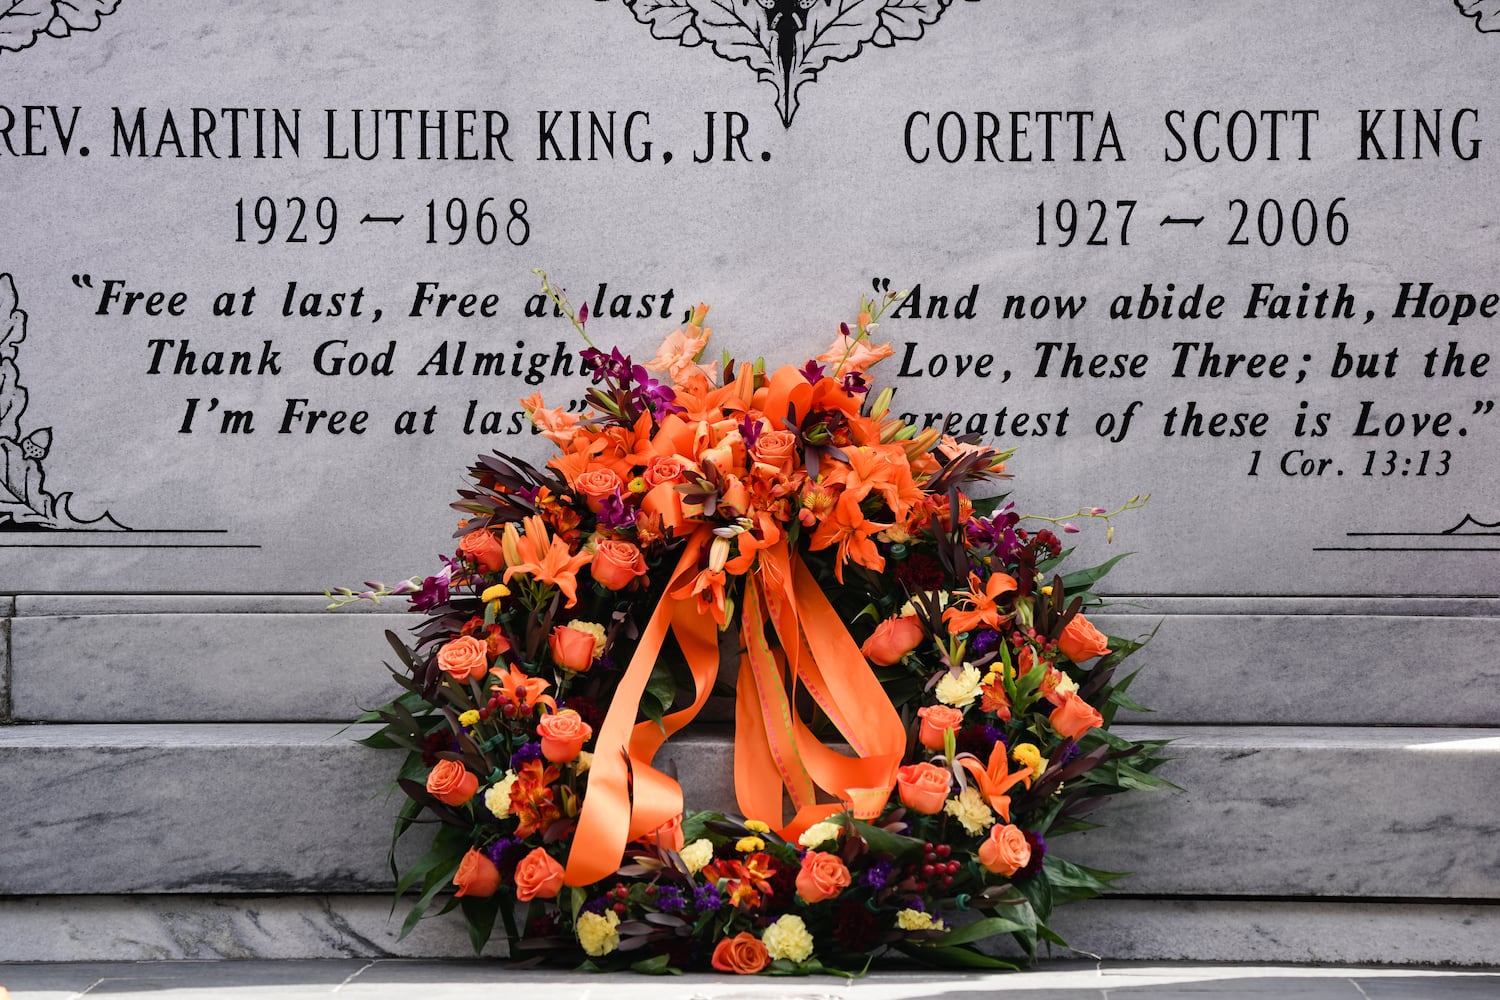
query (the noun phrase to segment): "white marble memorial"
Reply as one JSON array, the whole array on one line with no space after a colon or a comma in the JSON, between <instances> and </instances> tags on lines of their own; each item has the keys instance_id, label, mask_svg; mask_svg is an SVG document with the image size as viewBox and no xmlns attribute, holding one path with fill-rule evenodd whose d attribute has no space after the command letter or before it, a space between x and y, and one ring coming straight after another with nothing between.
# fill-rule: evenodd
<instances>
[{"instance_id":1,"label":"white marble memorial","mask_svg":"<svg viewBox=\"0 0 1500 1000\"><path fill-rule=\"evenodd\" d=\"M1032 0L508 0L442 5L36 1L0 10L0 791L0 961L465 954L460 924L435 922L401 943L387 920L390 757L353 745L348 720L387 697L384 630L407 627L401 601L327 615L323 588L430 572L451 545L451 500L473 455L496 448L544 459L517 401L534 391L559 404L581 388L575 333L540 300L538 267L591 309L590 334L640 356L704 300L718 350L794 363L822 350L864 292L910 288L908 304L878 331L897 351L875 374L914 421L1017 445L1015 497L1024 512L1055 515L1151 493L1109 543L1085 521L1079 560L1132 551L1109 578L1109 632L1152 639L1131 694L1155 711L1121 722L1175 742L1165 774L1185 790L1115 803L1068 856L1134 874L1122 893L1058 917L1078 948L1118 958L1496 963L1500 752L1500 284L1494 266L1500 211L1500 12L1477 0L1383 0L1354 7L1280 0L1220 4L1126 0L1105 6ZM731 807L728 736L707 724L665 750L698 805Z\"/></svg>"}]
</instances>

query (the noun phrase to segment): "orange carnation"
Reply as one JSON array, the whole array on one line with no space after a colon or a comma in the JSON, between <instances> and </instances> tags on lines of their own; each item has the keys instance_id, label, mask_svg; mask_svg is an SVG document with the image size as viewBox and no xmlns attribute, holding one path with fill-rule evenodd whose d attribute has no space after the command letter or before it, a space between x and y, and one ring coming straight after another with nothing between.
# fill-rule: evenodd
<instances>
[{"instance_id":1,"label":"orange carnation","mask_svg":"<svg viewBox=\"0 0 1500 1000\"><path fill-rule=\"evenodd\" d=\"M711 961L712 967L718 971L739 974L755 974L764 969L770 962L768 951L763 943L750 932L742 932L734 937L721 939L715 947Z\"/></svg>"},{"instance_id":2,"label":"orange carnation","mask_svg":"<svg viewBox=\"0 0 1500 1000\"><path fill-rule=\"evenodd\" d=\"M897 774L897 787L902 804L915 811L926 814L936 814L943 809L951 784L951 773L946 769L927 762L899 767Z\"/></svg>"},{"instance_id":3,"label":"orange carnation","mask_svg":"<svg viewBox=\"0 0 1500 1000\"><path fill-rule=\"evenodd\" d=\"M441 760L429 774L426 784L426 790L443 803L450 806L460 806L468 802L476 794L479 784L478 778L461 763L455 760Z\"/></svg>"},{"instance_id":4,"label":"orange carnation","mask_svg":"<svg viewBox=\"0 0 1500 1000\"><path fill-rule=\"evenodd\" d=\"M556 897L562 888L564 875L564 868L542 848L537 846L517 866L515 874L517 900L528 901L535 899L551 899Z\"/></svg>"},{"instance_id":5,"label":"orange carnation","mask_svg":"<svg viewBox=\"0 0 1500 1000\"><path fill-rule=\"evenodd\" d=\"M500 874L495 864L482 852L470 848L463 858L452 882L459 888L454 897L472 896L477 897L488 897L494 895L500 884Z\"/></svg>"}]
</instances>

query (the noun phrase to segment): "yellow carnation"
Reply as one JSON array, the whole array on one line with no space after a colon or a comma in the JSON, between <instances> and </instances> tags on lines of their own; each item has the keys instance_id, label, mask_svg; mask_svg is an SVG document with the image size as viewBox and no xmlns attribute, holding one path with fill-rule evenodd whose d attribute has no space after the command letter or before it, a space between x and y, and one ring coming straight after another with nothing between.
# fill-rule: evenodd
<instances>
[{"instance_id":1,"label":"yellow carnation","mask_svg":"<svg viewBox=\"0 0 1500 1000\"><path fill-rule=\"evenodd\" d=\"M944 811L958 820L969 835L976 836L984 833L995 821L994 815L977 787L970 785L958 796L947 801L944 807Z\"/></svg>"},{"instance_id":2,"label":"yellow carnation","mask_svg":"<svg viewBox=\"0 0 1500 1000\"><path fill-rule=\"evenodd\" d=\"M934 918L928 913L907 908L897 912L897 924L901 929L910 931L933 930L946 930L943 920Z\"/></svg>"},{"instance_id":3,"label":"yellow carnation","mask_svg":"<svg viewBox=\"0 0 1500 1000\"><path fill-rule=\"evenodd\" d=\"M682 848L679 854L691 874L696 874L713 859L713 848L711 842L706 839L698 839Z\"/></svg>"},{"instance_id":4,"label":"yellow carnation","mask_svg":"<svg viewBox=\"0 0 1500 1000\"><path fill-rule=\"evenodd\" d=\"M515 771L508 771L504 777L485 792L483 801L486 808L498 819L506 819L510 816L511 794L511 789L517 779Z\"/></svg>"},{"instance_id":5,"label":"yellow carnation","mask_svg":"<svg viewBox=\"0 0 1500 1000\"><path fill-rule=\"evenodd\" d=\"M584 912L579 915L575 928L578 940L586 953L594 957L599 957L615 951L620 942L617 930L620 921L618 915L612 910L608 910L603 913Z\"/></svg>"},{"instance_id":6,"label":"yellow carnation","mask_svg":"<svg viewBox=\"0 0 1500 1000\"><path fill-rule=\"evenodd\" d=\"M593 753L588 751L580 751L578 756L574 759L573 764L575 773L580 775L590 771Z\"/></svg>"},{"instance_id":7,"label":"yellow carnation","mask_svg":"<svg viewBox=\"0 0 1500 1000\"><path fill-rule=\"evenodd\" d=\"M801 917L793 914L785 914L762 932L762 942L766 947L768 955L773 959L785 959L800 963L811 957L813 950L813 939Z\"/></svg>"},{"instance_id":8,"label":"yellow carnation","mask_svg":"<svg viewBox=\"0 0 1500 1000\"><path fill-rule=\"evenodd\" d=\"M798 841L799 845L808 848L816 848L829 841L836 840L843 828L840 824L829 822L821 822L811 826L800 836Z\"/></svg>"},{"instance_id":9,"label":"yellow carnation","mask_svg":"<svg viewBox=\"0 0 1500 1000\"><path fill-rule=\"evenodd\" d=\"M1011 757L1018 763L1029 768L1032 772L1033 778L1039 778L1046 769L1047 764L1038 747L1030 743L1020 743L1011 750Z\"/></svg>"},{"instance_id":10,"label":"yellow carnation","mask_svg":"<svg viewBox=\"0 0 1500 1000\"><path fill-rule=\"evenodd\" d=\"M966 664L956 677L951 671L945 673L937 684L935 693L938 700L943 703L955 707L963 708L973 703L980 694L982 676L974 666Z\"/></svg>"},{"instance_id":11,"label":"yellow carnation","mask_svg":"<svg viewBox=\"0 0 1500 1000\"><path fill-rule=\"evenodd\" d=\"M480 713L476 710L468 710L459 715L458 720L461 726L471 727L477 724L481 719Z\"/></svg>"}]
</instances>

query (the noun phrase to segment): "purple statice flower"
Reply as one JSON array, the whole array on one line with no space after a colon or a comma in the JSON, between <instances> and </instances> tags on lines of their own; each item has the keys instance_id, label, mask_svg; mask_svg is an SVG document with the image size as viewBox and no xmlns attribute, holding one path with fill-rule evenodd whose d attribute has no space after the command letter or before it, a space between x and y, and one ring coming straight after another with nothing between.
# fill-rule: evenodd
<instances>
[{"instance_id":1,"label":"purple statice flower","mask_svg":"<svg viewBox=\"0 0 1500 1000\"><path fill-rule=\"evenodd\" d=\"M869 386L861 372L851 371L842 377L841 386L844 391L850 395L867 394Z\"/></svg>"},{"instance_id":2,"label":"purple statice flower","mask_svg":"<svg viewBox=\"0 0 1500 1000\"><path fill-rule=\"evenodd\" d=\"M700 913L715 911L722 906L723 902L722 896L715 885L706 885L694 890L693 899L695 910Z\"/></svg>"},{"instance_id":3,"label":"purple statice flower","mask_svg":"<svg viewBox=\"0 0 1500 1000\"><path fill-rule=\"evenodd\" d=\"M610 904L607 896L599 896L589 900L580 908L580 912L592 913L598 915L602 915L605 910L609 908Z\"/></svg>"},{"instance_id":4,"label":"purple statice flower","mask_svg":"<svg viewBox=\"0 0 1500 1000\"><path fill-rule=\"evenodd\" d=\"M687 903L680 888L672 885L660 885L657 889L655 904L659 910L665 913L679 913L686 909Z\"/></svg>"},{"instance_id":5,"label":"purple statice flower","mask_svg":"<svg viewBox=\"0 0 1500 1000\"><path fill-rule=\"evenodd\" d=\"M1047 850L1045 842L1040 832L1034 831L1023 831L1025 839L1031 847L1031 856L1026 865L1016 873L1017 877L1026 877L1034 874L1041 869Z\"/></svg>"},{"instance_id":6,"label":"purple statice flower","mask_svg":"<svg viewBox=\"0 0 1500 1000\"><path fill-rule=\"evenodd\" d=\"M799 370L805 379L810 383L815 384L823 378L826 370L824 366L813 360L809 360L805 366Z\"/></svg>"},{"instance_id":7,"label":"purple statice flower","mask_svg":"<svg viewBox=\"0 0 1500 1000\"><path fill-rule=\"evenodd\" d=\"M861 884L873 890L879 890L885 887L889 880L894 867L887 861L878 861L869 868L861 877Z\"/></svg>"},{"instance_id":8,"label":"purple statice flower","mask_svg":"<svg viewBox=\"0 0 1500 1000\"><path fill-rule=\"evenodd\" d=\"M993 651L997 646L1000 638L1000 633L990 629L983 629L973 635L970 642L970 651L978 657Z\"/></svg>"},{"instance_id":9,"label":"purple statice flower","mask_svg":"<svg viewBox=\"0 0 1500 1000\"><path fill-rule=\"evenodd\" d=\"M1009 746L1002 729L991 724L987 723L983 726L985 737L989 742L991 751L996 744L1005 744L1008 750Z\"/></svg>"},{"instance_id":10,"label":"purple statice flower","mask_svg":"<svg viewBox=\"0 0 1500 1000\"><path fill-rule=\"evenodd\" d=\"M913 896L906 902L906 908L920 912L926 912L926 905L920 896Z\"/></svg>"},{"instance_id":11,"label":"purple statice flower","mask_svg":"<svg viewBox=\"0 0 1500 1000\"><path fill-rule=\"evenodd\" d=\"M526 762L542 759L541 743L537 742L528 742L519 747L512 755L510 762L511 770L519 770Z\"/></svg>"},{"instance_id":12,"label":"purple statice flower","mask_svg":"<svg viewBox=\"0 0 1500 1000\"><path fill-rule=\"evenodd\" d=\"M762 431L761 425L758 418L754 418L747 414L739 423L738 428L747 450L753 450Z\"/></svg>"},{"instance_id":13,"label":"purple statice flower","mask_svg":"<svg viewBox=\"0 0 1500 1000\"><path fill-rule=\"evenodd\" d=\"M598 515L598 523L601 528L618 531L634 528L636 523L636 511L626 503L620 492L617 488L613 493L602 498Z\"/></svg>"},{"instance_id":14,"label":"purple statice flower","mask_svg":"<svg viewBox=\"0 0 1500 1000\"><path fill-rule=\"evenodd\" d=\"M526 845L519 839L512 837L502 837L485 849L485 853L501 872L504 877L511 877L520 861L528 852Z\"/></svg>"}]
</instances>

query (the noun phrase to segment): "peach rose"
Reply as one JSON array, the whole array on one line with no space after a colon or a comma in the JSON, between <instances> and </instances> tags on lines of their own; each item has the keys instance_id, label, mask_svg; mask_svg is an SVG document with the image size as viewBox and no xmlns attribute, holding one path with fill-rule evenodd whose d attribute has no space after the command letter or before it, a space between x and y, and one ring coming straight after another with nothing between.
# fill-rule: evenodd
<instances>
[{"instance_id":1,"label":"peach rose","mask_svg":"<svg viewBox=\"0 0 1500 1000\"><path fill-rule=\"evenodd\" d=\"M647 488L652 488L665 483L674 483L680 481L685 464L680 458L673 456L657 456L651 460L643 473L642 478Z\"/></svg>"},{"instance_id":2,"label":"peach rose","mask_svg":"<svg viewBox=\"0 0 1500 1000\"><path fill-rule=\"evenodd\" d=\"M927 762L900 767L897 773L897 787L900 799L906 807L925 814L936 814L943 809L951 784L951 773L946 769Z\"/></svg>"},{"instance_id":3,"label":"peach rose","mask_svg":"<svg viewBox=\"0 0 1500 1000\"><path fill-rule=\"evenodd\" d=\"M750 932L742 932L734 937L721 939L715 947L711 961L712 967L719 971L740 974L755 974L764 969L769 963L769 955L764 944Z\"/></svg>"},{"instance_id":4,"label":"peach rose","mask_svg":"<svg viewBox=\"0 0 1500 1000\"><path fill-rule=\"evenodd\" d=\"M784 473L791 470L795 462L797 451L798 436L790 431L784 430L770 430L762 433L757 437L752 456L758 461L777 468Z\"/></svg>"},{"instance_id":5,"label":"peach rose","mask_svg":"<svg viewBox=\"0 0 1500 1000\"><path fill-rule=\"evenodd\" d=\"M477 792L479 785L479 779L457 760L441 760L429 774L426 784L426 790L443 803L450 806L460 806L468 802Z\"/></svg>"},{"instance_id":6,"label":"peach rose","mask_svg":"<svg viewBox=\"0 0 1500 1000\"><path fill-rule=\"evenodd\" d=\"M438 668L461 683L482 679L489 672L488 643L469 634L462 636L443 645L437 655Z\"/></svg>"},{"instance_id":7,"label":"peach rose","mask_svg":"<svg viewBox=\"0 0 1500 1000\"><path fill-rule=\"evenodd\" d=\"M552 899L558 895L563 885L564 868L541 847L533 849L518 865L514 874L517 900L528 901L535 899Z\"/></svg>"},{"instance_id":8,"label":"peach rose","mask_svg":"<svg viewBox=\"0 0 1500 1000\"><path fill-rule=\"evenodd\" d=\"M1087 659L1108 654L1107 638L1081 614L1077 614L1070 620L1059 639L1059 648L1073 663L1081 663Z\"/></svg>"},{"instance_id":9,"label":"peach rose","mask_svg":"<svg viewBox=\"0 0 1500 1000\"><path fill-rule=\"evenodd\" d=\"M577 713L570 710L544 715L537 727L543 756L550 762L561 764L570 762L577 758L584 743L591 737L593 730Z\"/></svg>"},{"instance_id":10,"label":"peach rose","mask_svg":"<svg viewBox=\"0 0 1500 1000\"><path fill-rule=\"evenodd\" d=\"M1062 702L1049 716L1049 722L1057 733L1065 738L1076 740L1093 728L1103 726L1102 715L1074 692L1064 698Z\"/></svg>"},{"instance_id":11,"label":"peach rose","mask_svg":"<svg viewBox=\"0 0 1500 1000\"><path fill-rule=\"evenodd\" d=\"M590 668L596 653L597 639L592 633L565 625L557 625L552 631L548 639L551 656L558 667L576 672L587 672Z\"/></svg>"},{"instance_id":12,"label":"peach rose","mask_svg":"<svg viewBox=\"0 0 1500 1000\"><path fill-rule=\"evenodd\" d=\"M644 835L640 838L643 842L676 851L681 851L684 846L684 836L682 830L682 816L678 815L651 832Z\"/></svg>"},{"instance_id":13,"label":"peach rose","mask_svg":"<svg viewBox=\"0 0 1500 1000\"><path fill-rule=\"evenodd\" d=\"M614 470L607 467L596 467L581 473L572 485L583 494L591 510L597 513L603 499L623 489L623 485L619 476Z\"/></svg>"},{"instance_id":14,"label":"peach rose","mask_svg":"<svg viewBox=\"0 0 1500 1000\"><path fill-rule=\"evenodd\" d=\"M488 856L477 850L470 848L462 860L453 880L458 889L454 896L490 897L498 890L500 883L500 873Z\"/></svg>"},{"instance_id":15,"label":"peach rose","mask_svg":"<svg viewBox=\"0 0 1500 1000\"><path fill-rule=\"evenodd\" d=\"M811 904L834 898L851 884L851 876L843 861L836 855L810 850L802 859L801 868L795 883L797 892L804 901Z\"/></svg>"},{"instance_id":16,"label":"peach rose","mask_svg":"<svg viewBox=\"0 0 1500 1000\"><path fill-rule=\"evenodd\" d=\"M1012 875L1030 861L1031 848L1022 830L1018 826L997 824L991 828L988 838L979 846L978 855L980 863L991 872L1006 876Z\"/></svg>"},{"instance_id":17,"label":"peach rose","mask_svg":"<svg viewBox=\"0 0 1500 1000\"><path fill-rule=\"evenodd\" d=\"M879 666L892 666L917 647L925 636L925 631L916 615L907 615L889 618L881 622L861 647L861 651L869 661Z\"/></svg>"},{"instance_id":18,"label":"peach rose","mask_svg":"<svg viewBox=\"0 0 1500 1000\"><path fill-rule=\"evenodd\" d=\"M952 730L955 734L962 723L964 715L963 711L944 705L933 705L920 708L917 713L921 721L919 740L925 748L935 751L942 750L945 744L944 732Z\"/></svg>"},{"instance_id":19,"label":"peach rose","mask_svg":"<svg viewBox=\"0 0 1500 1000\"><path fill-rule=\"evenodd\" d=\"M479 529L468 533L459 540L458 547L459 553L474 560L484 572L491 573L497 572L505 567L504 554L498 537L489 529Z\"/></svg>"},{"instance_id":20,"label":"peach rose","mask_svg":"<svg viewBox=\"0 0 1500 1000\"><path fill-rule=\"evenodd\" d=\"M608 590L615 591L620 590L647 572L644 558L638 546L628 542L607 539L598 541L591 565L593 579Z\"/></svg>"}]
</instances>

